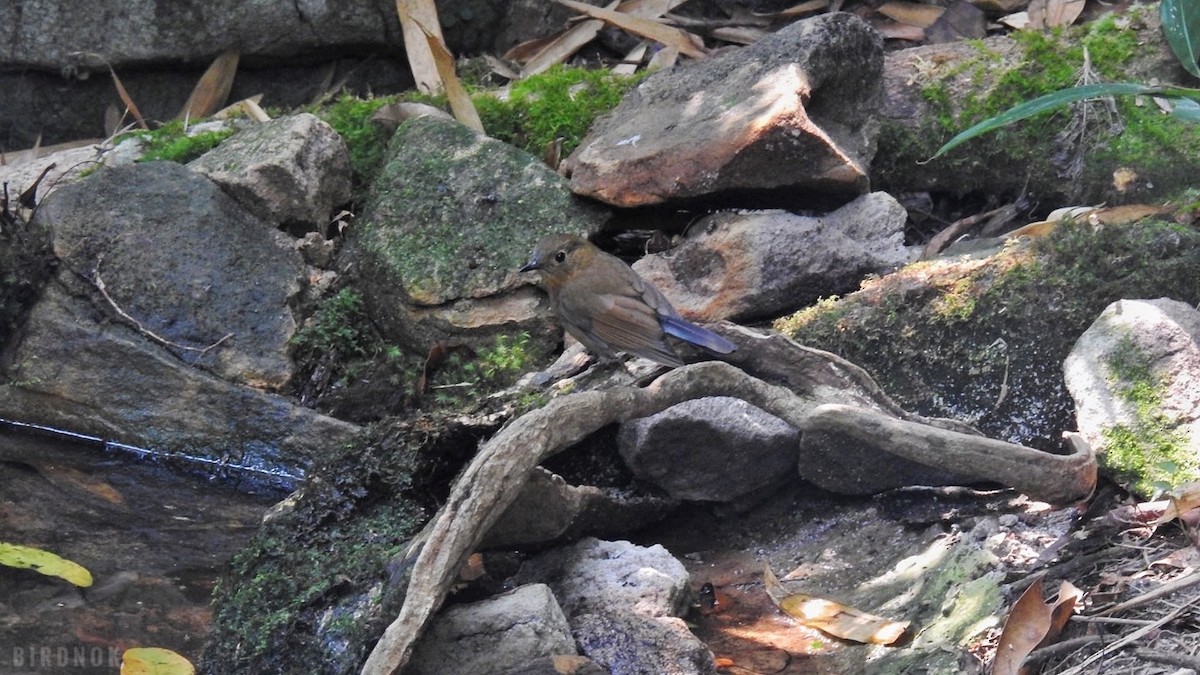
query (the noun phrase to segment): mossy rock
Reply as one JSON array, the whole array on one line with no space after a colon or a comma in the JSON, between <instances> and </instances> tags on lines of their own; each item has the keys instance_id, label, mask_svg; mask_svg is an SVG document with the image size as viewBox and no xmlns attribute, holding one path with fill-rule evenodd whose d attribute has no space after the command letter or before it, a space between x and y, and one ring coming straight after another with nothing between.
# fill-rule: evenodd
<instances>
[{"instance_id":1,"label":"mossy rock","mask_svg":"<svg viewBox=\"0 0 1200 675\"><path fill-rule=\"evenodd\" d=\"M1080 84L1085 61L1090 65L1089 81L1149 83L1152 78L1193 86L1165 44L1155 6L1145 6L1079 26L1051 31L1019 31L1007 36L915 48L894 54L887 69L888 97L872 176L874 188L895 193L927 189L953 194L1024 195L1046 208L1067 203L1125 202L1160 199L1192 185L1200 170L1200 126L1175 119L1149 101L1126 97L1064 107L971 140L933 161L927 161L945 141L972 125L1040 96ZM1114 186L1115 171L1124 178Z\"/></svg>"},{"instance_id":2,"label":"mossy rock","mask_svg":"<svg viewBox=\"0 0 1200 675\"><path fill-rule=\"evenodd\" d=\"M830 350L866 368L903 407L921 414L957 418L974 424L988 436L1053 451L1062 448L1061 432L1075 428L1073 402L1066 390L1062 364L1076 341L1107 305L1120 298L1167 297L1194 304L1200 302L1200 233L1196 229L1151 219L1136 224L1096 229L1089 225L1061 225L1045 239L1012 243L988 258L951 258L913 264L893 274L865 283L863 289L839 300L828 300L777 322L776 327L805 345Z\"/></svg>"},{"instance_id":3,"label":"mossy rock","mask_svg":"<svg viewBox=\"0 0 1200 675\"><path fill-rule=\"evenodd\" d=\"M517 274L539 237L552 232L594 233L607 220L608 212L571 194L566 181L533 156L510 145L476 133L455 122L433 117L421 117L402 123L391 143L389 156L374 185L365 211L349 234L342 262L354 264L357 288L362 292L369 312L387 336L403 344L426 348L437 339L491 340L496 333L530 330L537 336L548 333L544 324L526 325L537 321L539 297L528 276Z\"/></svg>"}]
</instances>

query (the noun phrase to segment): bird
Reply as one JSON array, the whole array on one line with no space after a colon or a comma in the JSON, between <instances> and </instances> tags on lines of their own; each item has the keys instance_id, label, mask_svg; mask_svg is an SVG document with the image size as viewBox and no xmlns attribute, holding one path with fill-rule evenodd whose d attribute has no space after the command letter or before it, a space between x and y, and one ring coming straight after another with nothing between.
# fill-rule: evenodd
<instances>
[{"instance_id":1,"label":"bird","mask_svg":"<svg viewBox=\"0 0 1200 675\"><path fill-rule=\"evenodd\" d=\"M736 345L716 333L685 320L660 291L643 279L625 262L599 248L585 238L568 234L550 234L542 238L535 246L527 263L519 272L538 271L548 293L551 307L566 330L583 344L593 355L606 360L614 357L616 352L624 352L645 358L668 367L682 367L683 362L666 339L670 336L717 354L729 354L736 350Z\"/></svg>"}]
</instances>

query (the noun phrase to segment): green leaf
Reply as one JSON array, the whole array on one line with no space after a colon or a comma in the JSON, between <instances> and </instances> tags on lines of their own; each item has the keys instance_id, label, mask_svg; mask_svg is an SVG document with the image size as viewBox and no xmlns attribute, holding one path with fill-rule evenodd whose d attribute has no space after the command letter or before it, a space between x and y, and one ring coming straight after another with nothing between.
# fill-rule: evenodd
<instances>
[{"instance_id":1,"label":"green leaf","mask_svg":"<svg viewBox=\"0 0 1200 675\"><path fill-rule=\"evenodd\" d=\"M173 651L162 648L132 648L127 650L122 654L121 675L192 675L196 672L194 666L184 657Z\"/></svg>"},{"instance_id":2,"label":"green leaf","mask_svg":"<svg viewBox=\"0 0 1200 675\"><path fill-rule=\"evenodd\" d=\"M1200 78L1200 14L1200 3L1195 0L1161 0L1160 10L1163 32L1171 49L1184 67L1195 76Z\"/></svg>"},{"instance_id":3,"label":"green leaf","mask_svg":"<svg viewBox=\"0 0 1200 675\"><path fill-rule=\"evenodd\" d=\"M1183 121L1196 123L1200 123L1200 103L1194 100L1182 98L1170 99L1174 107L1172 113L1174 117Z\"/></svg>"},{"instance_id":4,"label":"green leaf","mask_svg":"<svg viewBox=\"0 0 1200 675\"><path fill-rule=\"evenodd\" d=\"M1060 90L1018 105L994 117L982 121L955 136L938 150L930 159L937 158L966 141L1009 124L1061 107L1074 102L1103 96L1153 94L1193 98L1200 97L1200 90L1176 87L1153 86L1134 83L1107 83L1086 85Z\"/></svg>"},{"instance_id":5,"label":"green leaf","mask_svg":"<svg viewBox=\"0 0 1200 675\"><path fill-rule=\"evenodd\" d=\"M0 542L0 565L24 569L31 569L44 575L58 577L80 587L90 587L93 582L91 573L85 568L72 561L64 559L53 553L32 547Z\"/></svg>"}]
</instances>

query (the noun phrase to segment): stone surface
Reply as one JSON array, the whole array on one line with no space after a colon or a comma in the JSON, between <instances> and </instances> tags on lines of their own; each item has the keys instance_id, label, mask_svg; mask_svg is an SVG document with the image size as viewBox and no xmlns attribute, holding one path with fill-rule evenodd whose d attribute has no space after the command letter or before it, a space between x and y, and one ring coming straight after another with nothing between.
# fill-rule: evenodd
<instances>
[{"instance_id":1,"label":"stone surface","mask_svg":"<svg viewBox=\"0 0 1200 675\"><path fill-rule=\"evenodd\" d=\"M753 492L770 488L782 480L794 478L801 433L787 423L739 399L711 397L684 402L653 416L623 423L618 437L620 453L635 476L662 489L671 497L682 500L731 501Z\"/></svg>"},{"instance_id":2,"label":"stone surface","mask_svg":"<svg viewBox=\"0 0 1200 675\"><path fill-rule=\"evenodd\" d=\"M334 208L350 201L351 177L349 154L345 141L327 124L309 112L252 125L240 131L187 166L214 181L248 210L263 220L281 225L291 232L325 232Z\"/></svg>"},{"instance_id":3,"label":"stone surface","mask_svg":"<svg viewBox=\"0 0 1200 675\"><path fill-rule=\"evenodd\" d=\"M418 675L484 675L508 672L541 657L557 655L577 655L577 650L564 615L549 588L542 584L529 584L479 602L451 607L439 614L426 633L416 645L412 659L406 671Z\"/></svg>"},{"instance_id":4,"label":"stone surface","mask_svg":"<svg viewBox=\"0 0 1200 675\"><path fill-rule=\"evenodd\" d=\"M587 537L572 546L552 550L526 562L516 577L519 583L542 582L551 587L568 618L585 613L601 613L621 608L656 617L677 615L686 607L688 592L688 575L682 564L661 546L641 547L626 541L605 541Z\"/></svg>"},{"instance_id":5,"label":"stone surface","mask_svg":"<svg viewBox=\"0 0 1200 675\"><path fill-rule=\"evenodd\" d=\"M419 117L403 123L391 145L392 153L375 184L367 207L350 232L341 258L344 265L353 265L366 305L379 326L393 340L424 350L437 340L490 342L496 333L528 330L537 340L557 341L559 332L548 319L543 294L532 286L534 276L517 274L537 240L547 232L593 233L606 220L606 211L573 197L564 180L533 156L505 143L477 134L457 123L432 117Z\"/></svg>"},{"instance_id":6,"label":"stone surface","mask_svg":"<svg viewBox=\"0 0 1200 675\"><path fill-rule=\"evenodd\" d=\"M675 617L651 617L628 610L617 610L603 613L590 613L574 618L572 632L582 652L613 675L708 675L717 673L712 652L689 630L683 620Z\"/></svg>"},{"instance_id":7,"label":"stone surface","mask_svg":"<svg viewBox=\"0 0 1200 675\"><path fill-rule=\"evenodd\" d=\"M1149 300L1122 300L1112 303L1079 338L1064 363L1065 383L1075 403L1079 431L1097 451L1103 466L1109 441L1106 434L1118 426L1137 431L1146 420L1140 420L1135 405L1125 395L1130 383L1120 378L1113 368L1114 360L1137 361L1148 369L1148 376L1160 382L1154 393L1161 401L1152 414L1161 417L1162 431L1176 436L1191 459L1191 467L1180 467L1200 479L1200 454L1200 311L1186 303L1167 298Z\"/></svg>"},{"instance_id":8,"label":"stone surface","mask_svg":"<svg viewBox=\"0 0 1200 675\"><path fill-rule=\"evenodd\" d=\"M156 162L104 169L79 182L58 189L38 208L36 220L51 232L54 250L69 271L103 285L112 303L151 334L171 343L177 358L231 381L269 389L283 387L295 369L286 351L297 325L288 304L300 293L307 271L289 238L246 212L209 180L174 162Z\"/></svg>"},{"instance_id":9,"label":"stone surface","mask_svg":"<svg viewBox=\"0 0 1200 675\"><path fill-rule=\"evenodd\" d=\"M742 191L754 191L760 203L772 196L789 203L802 194L857 194L867 189L867 170L874 153L877 122L874 117L882 95L883 40L864 22L851 14L835 13L796 22L750 46L652 75L632 91L612 113L595 124L588 136L564 163L575 192L618 206L631 207L719 197Z\"/></svg>"},{"instance_id":10,"label":"stone surface","mask_svg":"<svg viewBox=\"0 0 1200 675\"><path fill-rule=\"evenodd\" d=\"M570 485L560 476L538 467L531 473L520 494L488 532L481 548L505 548L550 542L562 538L581 535L608 536L625 534L660 519L675 506L674 500L647 495L630 494L628 490L606 489L588 485Z\"/></svg>"},{"instance_id":11,"label":"stone surface","mask_svg":"<svg viewBox=\"0 0 1200 675\"><path fill-rule=\"evenodd\" d=\"M721 212L703 218L690 228L688 237L676 248L640 259L633 269L664 293L684 315L711 321L723 319L741 320L774 316L806 306L820 298L856 290L864 275L889 271L909 261L904 244L905 209L890 195L878 192L865 195L826 215L818 217L802 216L783 211Z\"/></svg>"}]
</instances>

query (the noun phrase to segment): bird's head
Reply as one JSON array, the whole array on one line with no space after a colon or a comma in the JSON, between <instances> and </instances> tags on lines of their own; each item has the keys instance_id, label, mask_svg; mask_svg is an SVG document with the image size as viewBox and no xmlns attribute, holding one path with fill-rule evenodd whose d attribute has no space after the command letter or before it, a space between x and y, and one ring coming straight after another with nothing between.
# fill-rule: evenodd
<instances>
[{"instance_id":1,"label":"bird's head","mask_svg":"<svg viewBox=\"0 0 1200 675\"><path fill-rule=\"evenodd\" d=\"M566 234L552 234L544 237L537 243L527 264L520 269L520 272L537 271L550 289L557 289L587 267L595 256L597 248L584 238Z\"/></svg>"}]
</instances>

